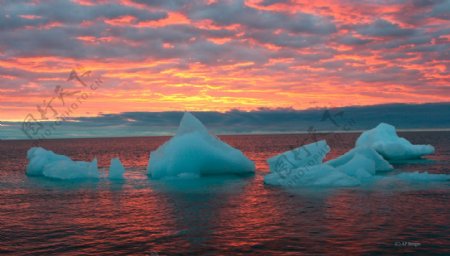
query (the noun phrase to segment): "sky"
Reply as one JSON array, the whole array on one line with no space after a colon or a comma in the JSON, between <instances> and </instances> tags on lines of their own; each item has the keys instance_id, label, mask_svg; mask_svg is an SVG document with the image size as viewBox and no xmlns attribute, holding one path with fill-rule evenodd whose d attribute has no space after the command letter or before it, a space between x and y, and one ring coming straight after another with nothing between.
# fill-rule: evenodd
<instances>
[{"instance_id":1,"label":"sky","mask_svg":"<svg viewBox=\"0 0 450 256\"><path fill-rule=\"evenodd\" d=\"M119 1L63 0L30 1L18 0L0 0L0 121L53 120L65 115L72 117L99 117L131 112L197 111L217 111L223 113L235 111L258 111L262 108L296 110L397 103L450 102L450 0L346 0L342 1L262 0L189 0L123 0Z\"/></svg>"}]
</instances>

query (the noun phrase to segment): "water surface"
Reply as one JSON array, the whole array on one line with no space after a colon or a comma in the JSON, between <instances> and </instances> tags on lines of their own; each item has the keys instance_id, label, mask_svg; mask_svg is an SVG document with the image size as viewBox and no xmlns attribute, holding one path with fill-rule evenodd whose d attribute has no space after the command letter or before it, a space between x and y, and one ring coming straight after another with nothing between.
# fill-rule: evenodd
<instances>
[{"instance_id":1,"label":"water surface","mask_svg":"<svg viewBox=\"0 0 450 256\"><path fill-rule=\"evenodd\" d=\"M120 157L127 170L125 182L114 182L104 179L94 182L63 182L25 176L26 150L34 144L30 141L0 141L0 254L21 255L37 254L92 255L168 255L177 254L208 255L375 255L411 254L450 255L450 249L450 182L413 183L386 180L367 187L332 189L285 189L263 185L263 177L268 171L266 158L317 139L326 138L332 149L327 159L338 156L352 147L358 134L347 133L338 135L273 135L221 136L223 140L243 151L257 166L256 175L248 177L225 176L204 178L199 180L154 181L145 176L149 152L170 138L162 137L48 140L39 145L77 160L91 160L97 156L100 167L107 168L112 157ZM396 169L387 176L401 172L424 171L449 174L450 154L449 132L413 132L400 134L415 143L435 145L437 153L423 160L395 164Z\"/></svg>"}]
</instances>

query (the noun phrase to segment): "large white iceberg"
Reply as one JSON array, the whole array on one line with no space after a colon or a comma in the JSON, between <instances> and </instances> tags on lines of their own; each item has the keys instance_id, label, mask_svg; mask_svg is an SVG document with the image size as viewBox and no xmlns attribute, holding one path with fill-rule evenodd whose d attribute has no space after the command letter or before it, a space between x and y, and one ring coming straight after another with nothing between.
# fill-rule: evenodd
<instances>
[{"instance_id":1,"label":"large white iceberg","mask_svg":"<svg viewBox=\"0 0 450 256\"><path fill-rule=\"evenodd\" d=\"M392 165L381 156L376 150L371 147L357 147L338 157L323 163L322 162L329 150L329 148L325 141L320 141L315 143L309 144L281 154L271 158L268 161L271 172L264 177L264 182L267 184L288 187L347 187L373 183L375 180L398 181L398 180L415 182L420 181L445 181L450 180L450 175L442 174L430 174L426 172L402 173L390 176L378 176L376 173L393 170ZM300 154L300 152L309 152L306 154Z\"/></svg>"},{"instance_id":2,"label":"large white iceberg","mask_svg":"<svg viewBox=\"0 0 450 256\"><path fill-rule=\"evenodd\" d=\"M372 181L377 172L381 172L393 170L393 166L385 159L391 160L416 158L424 155L434 153L434 148L430 145L414 145L405 139L398 136L394 127L385 123L381 123L376 128L363 132L356 142L356 147L341 156L323 163L323 160L330 149L324 140L306 145L300 147L283 153L268 159L268 163L270 168L270 173L264 177L265 184L297 187L320 186L332 187L341 186L356 186L366 182ZM400 174L395 176L398 178L416 180L445 180L449 177L444 175L438 176L426 173L413 173L409 174Z\"/></svg>"},{"instance_id":3,"label":"large white iceberg","mask_svg":"<svg viewBox=\"0 0 450 256\"><path fill-rule=\"evenodd\" d=\"M370 130L363 132L357 140L356 143L356 147L368 147L372 148L382 155L385 158L389 160L401 160L418 158L425 155L433 154L435 150L433 146L429 145L414 145L404 138L397 136L396 130L394 126L384 123L380 123L378 126Z\"/></svg>"},{"instance_id":4,"label":"large white iceberg","mask_svg":"<svg viewBox=\"0 0 450 256\"><path fill-rule=\"evenodd\" d=\"M125 169L121 162L119 158L115 158L111 159L109 171L109 179L116 180L124 179L123 178L123 176L125 172Z\"/></svg>"},{"instance_id":5,"label":"large white iceberg","mask_svg":"<svg viewBox=\"0 0 450 256\"><path fill-rule=\"evenodd\" d=\"M270 158L268 161L271 172L265 176L264 183L272 185L291 186L295 187L302 186L325 186L329 187L344 186L357 186L374 176L376 172L393 170L392 165L373 149L368 147L362 148L355 148L336 158L323 163L323 160L330 150L325 140L322 140L317 142L305 145Z\"/></svg>"},{"instance_id":6,"label":"large white iceberg","mask_svg":"<svg viewBox=\"0 0 450 256\"><path fill-rule=\"evenodd\" d=\"M148 173L152 178L157 179L168 177L197 176L215 174L235 174L254 173L255 167L254 163L250 160L240 151L223 142L215 136L210 134L199 120L189 113L185 113L181 121L175 136L150 154L148 169Z\"/></svg>"},{"instance_id":7,"label":"large white iceberg","mask_svg":"<svg viewBox=\"0 0 450 256\"><path fill-rule=\"evenodd\" d=\"M55 154L53 151L46 150L40 147L33 147L27 151L27 157L29 161L26 170L27 175L32 176L41 176L54 179L69 180L91 178L99 178L99 173L96 158L92 162L74 161L67 156Z\"/></svg>"}]
</instances>

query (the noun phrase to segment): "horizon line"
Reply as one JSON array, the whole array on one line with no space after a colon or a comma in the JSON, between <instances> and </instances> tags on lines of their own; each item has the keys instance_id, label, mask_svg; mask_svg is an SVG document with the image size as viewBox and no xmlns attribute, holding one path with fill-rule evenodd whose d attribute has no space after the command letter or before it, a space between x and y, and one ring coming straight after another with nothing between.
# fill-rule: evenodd
<instances>
[{"instance_id":1,"label":"horizon line","mask_svg":"<svg viewBox=\"0 0 450 256\"><path fill-rule=\"evenodd\" d=\"M312 133L307 131L300 131L274 132L270 132L238 133L224 133L212 134L218 136L249 136L256 135L254 136L263 135L299 135L316 134L339 133L349 133L347 134L356 133L361 133L369 129L363 130L326 130L316 131ZM98 136L92 137L88 136L74 137L59 137L55 138L35 139L16 138L10 139L0 139L0 141L42 141L53 140L76 139L96 139L119 138L135 138L158 137L173 137L177 133L171 133L169 134L141 135L140 137L139 135L133 136L134 135L126 136L121 135L119 136ZM450 127L448 128L427 128L419 129L415 128L407 129L396 129L397 132L450 132Z\"/></svg>"},{"instance_id":2,"label":"horizon line","mask_svg":"<svg viewBox=\"0 0 450 256\"><path fill-rule=\"evenodd\" d=\"M225 111L213 110L176 110L154 111L131 111L117 112L105 113L101 112L96 115L74 116L68 118L70 119L85 118L91 118L100 117L106 115L116 115L128 113L182 113L186 112L197 113L213 112L222 113L229 113L235 111L246 112L244 113L271 111L273 112L280 111L305 112L310 111L324 110L328 109L332 110L350 108L368 108L373 107L394 106L398 106L402 105L407 106L439 105L442 104L450 104L450 101L440 101L438 102L425 102L421 103L407 102L385 103L378 104L358 105L353 105L339 106L333 107L325 106L311 107L302 109L298 109L291 107L276 107L272 108L268 107L259 107L252 110L248 110L236 108L231 108ZM2 122L7 123L16 123L23 122L26 117L19 119L4 119L0 120L0 127ZM58 121L60 119L48 119L48 121L41 121L42 123ZM78 122L76 121L67 121L67 120L63 122Z\"/></svg>"}]
</instances>

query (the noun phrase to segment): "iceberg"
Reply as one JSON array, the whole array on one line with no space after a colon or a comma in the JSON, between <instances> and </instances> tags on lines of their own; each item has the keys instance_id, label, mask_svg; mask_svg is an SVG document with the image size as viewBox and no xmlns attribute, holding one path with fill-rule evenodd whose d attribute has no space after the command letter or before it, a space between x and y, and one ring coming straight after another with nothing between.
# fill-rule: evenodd
<instances>
[{"instance_id":1,"label":"iceberg","mask_svg":"<svg viewBox=\"0 0 450 256\"><path fill-rule=\"evenodd\" d=\"M351 159L344 164L342 165L337 165L335 168L339 171L346 174L359 180L369 178L375 175L376 170L376 166L374 161L361 154L355 154Z\"/></svg>"},{"instance_id":2,"label":"iceberg","mask_svg":"<svg viewBox=\"0 0 450 256\"><path fill-rule=\"evenodd\" d=\"M329 153L330 149L325 140L320 141L316 142L305 145L272 157L267 160L270 170L274 172L280 169L282 165L287 165L291 168L296 168L300 167L317 165L322 163L325 156Z\"/></svg>"},{"instance_id":3,"label":"iceberg","mask_svg":"<svg viewBox=\"0 0 450 256\"><path fill-rule=\"evenodd\" d=\"M297 187L324 186L325 187L342 187L357 186L361 183L358 179L346 173L345 163L351 167L357 167L358 172L364 171L370 173L374 167L374 163L369 159L370 170L366 171L364 168L367 163L359 160L355 162L351 158L339 165L333 166L322 162L330 149L325 140L322 140L317 142L305 145L278 155L267 160L268 161L271 172L264 177L264 183L271 185ZM336 168L341 166L343 164L343 169ZM357 166L359 164L362 166Z\"/></svg>"},{"instance_id":4,"label":"iceberg","mask_svg":"<svg viewBox=\"0 0 450 256\"><path fill-rule=\"evenodd\" d=\"M363 156L365 158L372 160L375 165L375 170L370 172L373 176L377 172L390 171L394 169L392 165L387 161L378 153L372 148L365 147L363 148L356 148L352 149L343 155L331 160L326 163L334 167L337 167L345 165L355 157L355 155Z\"/></svg>"},{"instance_id":5,"label":"iceberg","mask_svg":"<svg viewBox=\"0 0 450 256\"><path fill-rule=\"evenodd\" d=\"M79 179L94 178L99 178L99 175L97 163L97 159L95 159L91 162L78 161L74 161L67 156L55 154L54 152L40 147L34 147L28 150L27 155L29 162L26 169L26 174L30 176L41 176L54 179L67 180Z\"/></svg>"},{"instance_id":6,"label":"iceberg","mask_svg":"<svg viewBox=\"0 0 450 256\"><path fill-rule=\"evenodd\" d=\"M387 171L393 170L392 165L386 160L373 147L357 147L336 158L323 163L323 160L330 149L325 141L323 140L318 142L302 146L293 150L285 152L269 159L270 173L264 177L264 183L271 185L287 187L349 187L373 184L374 181L396 181L421 182L444 181L450 180L450 175L446 174L430 174L426 172L401 173L389 176L377 176L377 173ZM300 154L300 152L310 152L307 154Z\"/></svg>"},{"instance_id":7,"label":"iceberg","mask_svg":"<svg viewBox=\"0 0 450 256\"><path fill-rule=\"evenodd\" d=\"M121 162L119 158L114 158L112 159L111 159L109 171L109 179L118 180L123 179L123 176L125 172L125 169Z\"/></svg>"},{"instance_id":8,"label":"iceberg","mask_svg":"<svg viewBox=\"0 0 450 256\"><path fill-rule=\"evenodd\" d=\"M434 181L450 181L450 175L448 174L431 174L427 172L420 172L414 171L416 172L406 172L397 174L395 177L402 180L409 181L423 182Z\"/></svg>"},{"instance_id":9,"label":"iceberg","mask_svg":"<svg viewBox=\"0 0 450 256\"><path fill-rule=\"evenodd\" d=\"M366 147L372 148L388 160L402 160L419 158L425 155L433 154L435 150L433 146L429 145L414 145L404 138L398 136L394 126L384 123L380 123L378 126L370 130L363 132L357 140L356 145L357 148Z\"/></svg>"},{"instance_id":10,"label":"iceberg","mask_svg":"<svg viewBox=\"0 0 450 256\"><path fill-rule=\"evenodd\" d=\"M43 176L44 167L48 164L53 162L62 161L71 161L71 159L64 155L60 155L56 154L52 151L46 150L41 147L31 147L27 152L27 158L29 161L26 170L26 174L30 176Z\"/></svg>"},{"instance_id":11,"label":"iceberg","mask_svg":"<svg viewBox=\"0 0 450 256\"><path fill-rule=\"evenodd\" d=\"M43 171L43 176L54 179L66 180L70 180L92 178L99 178L99 175L97 163L97 159L95 159L91 162L77 161L60 161L52 162L46 165Z\"/></svg>"},{"instance_id":12,"label":"iceberg","mask_svg":"<svg viewBox=\"0 0 450 256\"><path fill-rule=\"evenodd\" d=\"M316 142L302 146L290 151L285 152L269 159L268 161L271 172L265 176L264 181L266 184L283 186L304 187L313 186L336 187L342 187L357 186L374 176L377 172L393 170L393 166L372 148L355 148L336 158L323 163L324 158L329 153L330 149L325 140Z\"/></svg>"},{"instance_id":13,"label":"iceberg","mask_svg":"<svg viewBox=\"0 0 450 256\"><path fill-rule=\"evenodd\" d=\"M209 133L202 123L190 113L186 112L183 116L175 136L161 146L156 150L151 152L147 169L148 175L155 179L159 179L167 177L180 177L187 176L191 177L216 174L243 174L254 173L255 169L254 163L250 160L240 151L223 142L215 136Z\"/></svg>"},{"instance_id":14,"label":"iceberg","mask_svg":"<svg viewBox=\"0 0 450 256\"><path fill-rule=\"evenodd\" d=\"M319 165L300 167L292 170L287 174L283 174L279 172L272 172L264 177L264 183L271 185L287 187L348 187L357 186L361 183L356 179L328 165L324 164L319 164Z\"/></svg>"}]
</instances>

